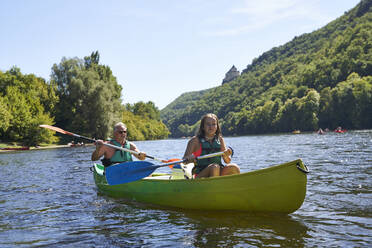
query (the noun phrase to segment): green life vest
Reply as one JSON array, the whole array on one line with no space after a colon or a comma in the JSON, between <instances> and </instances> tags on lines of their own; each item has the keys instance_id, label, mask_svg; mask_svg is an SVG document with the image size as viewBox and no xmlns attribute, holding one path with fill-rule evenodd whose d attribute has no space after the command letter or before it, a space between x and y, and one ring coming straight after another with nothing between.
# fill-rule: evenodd
<instances>
[{"instance_id":1,"label":"green life vest","mask_svg":"<svg viewBox=\"0 0 372 248\"><path fill-rule=\"evenodd\" d=\"M116 150L113 156L109 159L107 159L105 158L101 160L104 166L109 166L115 163L121 163L126 162L133 161L131 153L120 150ZM128 141L127 140L123 146L121 146L121 144L114 140L109 140L116 146L126 148L126 149L130 149L130 145Z\"/></svg>"},{"instance_id":2,"label":"green life vest","mask_svg":"<svg viewBox=\"0 0 372 248\"><path fill-rule=\"evenodd\" d=\"M206 141L204 138L199 138L199 140L201 144L201 156L213 153L220 152L221 150L221 145L219 139L215 137L211 142ZM195 174L201 173L200 172L211 164L217 164L221 166L223 166L221 159L221 156L217 156L215 157L207 158L199 160L198 159L193 172Z\"/></svg>"}]
</instances>

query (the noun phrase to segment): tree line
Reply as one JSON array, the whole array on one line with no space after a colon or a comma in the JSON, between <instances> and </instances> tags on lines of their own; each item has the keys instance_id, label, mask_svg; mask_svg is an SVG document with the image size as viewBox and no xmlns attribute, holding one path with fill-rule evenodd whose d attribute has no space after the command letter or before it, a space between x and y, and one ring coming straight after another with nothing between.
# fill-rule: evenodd
<instances>
[{"instance_id":1,"label":"tree line","mask_svg":"<svg viewBox=\"0 0 372 248\"><path fill-rule=\"evenodd\" d=\"M51 78L49 82L44 79L33 74L24 75L16 66L5 72L0 71L0 140L4 142L17 142L27 145L36 145L42 143L54 143L60 141L64 142L72 137L55 136L48 130L39 128L39 124L46 124L55 125L64 129L90 137L106 139L112 135L114 123L121 121L128 125L128 139L133 140L159 139L168 137L169 131L165 125L161 122L159 109L151 102L146 103L142 102L124 105L121 104L121 94L122 88L114 77L110 67L99 64L99 54L97 50L83 59L75 58L68 59L63 58L59 64L53 64Z\"/></svg>"},{"instance_id":2,"label":"tree line","mask_svg":"<svg viewBox=\"0 0 372 248\"><path fill-rule=\"evenodd\" d=\"M305 131L313 131L319 128L335 128L339 126L349 129L357 129L372 128L372 1L363 0L354 8L339 18L322 28L311 33L302 35L283 45L272 49L252 61L237 79L223 85L199 92L192 92L183 94L161 111L162 120L169 128L174 137L193 135L199 119L204 114L210 112L217 114L221 121L224 134L235 135L281 132L288 132L297 129Z\"/></svg>"}]
</instances>

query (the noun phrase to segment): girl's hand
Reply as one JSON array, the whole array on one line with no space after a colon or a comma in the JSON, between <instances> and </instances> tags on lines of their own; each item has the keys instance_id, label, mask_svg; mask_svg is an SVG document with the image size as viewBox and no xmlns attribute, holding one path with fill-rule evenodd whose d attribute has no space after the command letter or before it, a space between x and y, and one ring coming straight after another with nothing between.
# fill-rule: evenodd
<instances>
[{"instance_id":1,"label":"girl's hand","mask_svg":"<svg viewBox=\"0 0 372 248\"><path fill-rule=\"evenodd\" d=\"M182 159L186 160L185 163L188 164L186 163L191 163L195 162L195 157L192 153L191 155L186 156Z\"/></svg>"},{"instance_id":2,"label":"girl's hand","mask_svg":"<svg viewBox=\"0 0 372 248\"><path fill-rule=\"evenodd\" d=\"M224 153L225 156L231 156L232 154L232 150L229 148L225 150Z\"/></svg>"}]
</instances>

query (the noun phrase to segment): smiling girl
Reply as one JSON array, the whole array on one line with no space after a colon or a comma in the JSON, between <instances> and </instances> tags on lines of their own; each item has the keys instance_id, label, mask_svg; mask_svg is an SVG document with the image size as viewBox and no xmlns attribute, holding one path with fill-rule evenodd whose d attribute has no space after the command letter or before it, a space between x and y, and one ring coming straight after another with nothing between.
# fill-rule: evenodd
<instances>
[{"instance_id":1,"label":"smiling girl","mask_svg":"<svg viewBox=\"0 0 372 248\"><path fill-rule=\"evenodd\" d=\"M231 161L232 150L227 148L223 139L218 119L215 114L209 113L202 117L199 129L197 135L191 138L189 141L183 158L188 160L190 162L194 162L195 166L192 172L194 177L197 178L219 176L237 174L241 173L239 167L235 164L230 163ZM195 157L212 153L221 152L219 151L224 151L224 155L200 160L195 160ZM222 165L221 156L224 161L227 165Z\"/></svg>"}]
</instances>

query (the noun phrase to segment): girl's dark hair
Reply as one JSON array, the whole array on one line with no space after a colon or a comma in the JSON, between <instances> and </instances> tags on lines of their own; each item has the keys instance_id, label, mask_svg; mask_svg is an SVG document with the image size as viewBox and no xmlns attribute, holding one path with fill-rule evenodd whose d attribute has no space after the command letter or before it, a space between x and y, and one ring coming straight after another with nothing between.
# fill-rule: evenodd
<instances>
[{"instance_id":1,"label":"girl's dark hair","mask_svg":"<svg viewBox=\"0 0 372 248\"><path fill-rule=\"evenodd\" d=\"M202 138L206 137L205 136L205 133L204 126L206 118L212 118L216 120L217 124L217 129L215 135L215 137L219 137L222 136L221 128L220 127L218 118L215 114L211 113L207 113L209 114L205 114L201 119L200 125L197 133L197 137Z\"/></svg>"}]
</instances>

